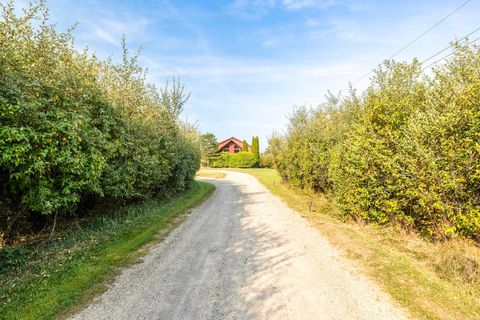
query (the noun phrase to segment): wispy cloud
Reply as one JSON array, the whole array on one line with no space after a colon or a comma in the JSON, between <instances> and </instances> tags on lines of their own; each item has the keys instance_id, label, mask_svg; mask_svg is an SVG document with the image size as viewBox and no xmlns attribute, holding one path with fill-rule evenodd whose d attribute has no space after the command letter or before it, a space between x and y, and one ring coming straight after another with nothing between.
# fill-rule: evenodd
<instances>
[{"instance_id":1,"label":"wispy cloud","mask_svg":"<svg viewBox=\"0 0 480 320\"><path fill-rule=\"evenodd\" d=\"M359 0L281 0L181 1L168 0L150 1L106 0L102 1L84 0L49 0L55 20L61 27L70 26L77 20L80 24L76 34L82 44L87 44L102 57L118 51L122 34L127 34L128 45L133 48L144 43L140 62L150 70L149 80L161 86L170 75L179 76L193 94L185 112L190 120L198 120L202 131L212 131L220 138L233 135L246 138L254 134L263 137L280 127L294 104L316 105L321 102L327 90L341 90L419 34L419 29L424 30L452 9L452 0L403 1ZM479 24L480 3L471 1L469 9L460 12L402 54L399 58L408 60L414 56L427 57L447 45L452 38L466 34ZM356 85L362 90L369 81L365 80Z\"/></svg>"},{"instance_id":2,"label":"wispy cloud","mask_svg":"<svg viewBox=\"0 0 480 320\"><path fill-rule=\"evenodd\" d=\"M129 38L133 38L141 36L144 34L145 30L151 22L151 20L143 16L134 15L124 12L121 16L113 17L111 13L105 15L95 16L80 22L85 28L82 36L91 40L95 40L101 42L105 42L110 45L115 46L120 46L121 42L119 41L124 34Z\"/></svg>"},{"instance_id":3,"label":"wispy cloud","mask_svg":"<svg viewBox=\"0 0 480 320\"><path fill-rule=\"evenodd\" d=\"M339 6L346 8L349 11L358 11L364 8L368 5L368 1L359 2L352 0L235 0L231 6L232 12L245 18L259 18L265 16L274 8L279 8L292 11L296 11L306 9L312 9L323 10Z\"/></svg>"}]
</instances>

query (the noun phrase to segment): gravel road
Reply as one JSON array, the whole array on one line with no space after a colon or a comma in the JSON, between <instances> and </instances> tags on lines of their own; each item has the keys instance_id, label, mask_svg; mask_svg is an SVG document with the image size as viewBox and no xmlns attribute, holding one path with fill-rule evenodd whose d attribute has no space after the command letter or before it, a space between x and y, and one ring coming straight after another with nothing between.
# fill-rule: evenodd
<instances>
[{"instance_id":1,"label":"gravel road","mask_svg":"<svg viewBox=\"0 0 480 320\"><path fill-rule=\"evenodd\" d=\"M301 217L290 209L277 197L273 195L252 176L234 172L227 172L226 178L211 181L216 184L217 190L209 199L190 213L183 224L169 234L166 240L150 248L142 262L124 270L105 293L85 309L71 319L288 319L406 319L405 314L372 282L356 270L355 266L331 245Z\"/></svg>"}]
</instances>

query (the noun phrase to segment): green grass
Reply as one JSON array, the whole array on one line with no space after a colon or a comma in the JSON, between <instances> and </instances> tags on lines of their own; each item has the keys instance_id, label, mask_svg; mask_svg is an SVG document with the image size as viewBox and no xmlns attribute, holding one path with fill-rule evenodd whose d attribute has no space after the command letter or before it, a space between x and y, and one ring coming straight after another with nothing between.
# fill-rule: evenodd
<instances>
[{"instance_id":1,"label":"green grass","mask_svg":"<svg viewBox=\"0 0 480 320\"><path fill-rule=\"evenodd\" d=\"M359 265L361 270L372 278L415 318L420 319L480 319L480 249L477 244L464 240L458 240L441 243L435 243L425 240L414 234L407 234L401 230L390 227L381 227L373 225L362 225L345 219L336 207L334 201L323 195L311 194L302 190L295 190L282 182L276 170L272 169L239 169L235 171L248 173L254 176L272 192L280 197L293 209L307 219L334 245L340 249Z\"/></svg>"},{"instance_id":2,"label":"green grass","mask_svg":"<svg viewBox=\"0 0 480 320\"><path fill-rule=\"evenodd\" d=\"M106 289L106 285L118 272L121 267L137 261L145 248L145 244L162 238L179 223L187 210L198 204L214 191L214 185L205 182L195 181L190 189L178 197L163 202L153 201L129 206L116 214L97 216L82 224L81 228L72 228L62 233L53 241L47 242L43 241L38 244L22 245L9 251L12 263L0 265L0 319L49 319L63 317L76 310Z\"/></svg>"},{"instance_id":3,"label":"green grass","mask_svg":"<svg viewBox=\"0 0 480 320\"><path fill-rule=\"evenodd\" d=\"M223 178L225 177L225 173L224 173L210 169L204 168L198 171L196 175L200 177L212 178L217 179Z\"/></svg>"}]
</instances>

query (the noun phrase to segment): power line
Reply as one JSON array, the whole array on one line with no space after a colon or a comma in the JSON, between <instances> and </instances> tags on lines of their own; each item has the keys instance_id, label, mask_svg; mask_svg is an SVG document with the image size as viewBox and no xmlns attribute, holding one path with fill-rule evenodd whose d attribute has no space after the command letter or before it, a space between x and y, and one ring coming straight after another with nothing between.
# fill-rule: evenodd
<instances>
[{"instance_id":1,"label":"power line","mask_svg":"<svg viewBox=\"0 0 480 320\"><path fill-rule=\"evenodd\" d=\"M446 55L432 63L427 66L422 68L421 71L423 71L426 69L447 58L454 54L454 52L450 52L450 53ZM452 46L450 46L445 49L444 49L440 52L427 59L422 62L422 64L427 61L436 56L440 53L451 47ZM477 38L471 41L467 41L467 43L472 44L480 40L480 37ZM479 29L480 31L480 28Z\"/></svg>"},{"instance_id":2,"label":"power line","mask_svg":"<svg viewBox=\"0 0 480 320\"><path fill-rule=\"evenodd\" d=\"M422 61L421 64L422 64L430 60L447 50L451 48L451 45L448 45L448 46L441 50L436 53L428 58ZM472 35L473 34L480 30L480 27L476 29L458 40L458 41L462 41L466 39Z\"/></svg>"},{"instance_id":3,"label":"power line","mask_svg":"<svg viewBox=\"0 0 480 320\"><path fill-rule=\"evenodd\" d=\"M391 56L387 59L389 60L392 59L407 48L409 47L435 28L451 16L453 15L469 3L472 0L468 0L464 2L458 7L452 11L447 15L433 25L418 36L413 40L408 43L398 50ZM373 70L370 70L370 71L362 76L356 80L351 84L352 86L356 84L362 80L373 72Z\"/></svg>"},{"instance_id":4,"label":"power line","mask_svg":"<svg viewBox=\"0 0 480 320\"><path fill-rule=\"evenodd\" d=\"M458 11L470 2L472 0L467 0L461 5L442 19L425 31L416 38L400 49L388 59L392 59L407 48L420 39L432 30Z\"/></svg>"}]
</instances>

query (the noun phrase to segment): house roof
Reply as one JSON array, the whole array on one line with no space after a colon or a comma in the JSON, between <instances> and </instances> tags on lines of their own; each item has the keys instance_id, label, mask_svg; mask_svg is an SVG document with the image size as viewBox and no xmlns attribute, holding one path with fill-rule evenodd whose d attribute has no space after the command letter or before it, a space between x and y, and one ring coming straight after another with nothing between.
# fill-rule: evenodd
<instances>
[{"instance_id":1,"label":"house roof","mask_svg":"<svg viewBox=\"0 0 480 320\"><path fill-rule=\"evenodd\" d=\"M231 141L238 145L238 146L242 146L243 145L243 141L234 137L230 137L230 138L224 140L218 143L218 148L220 149L224 147L226 145ZM248 143L247 144L248 146Z\"/></svg>"}]
</instances>

